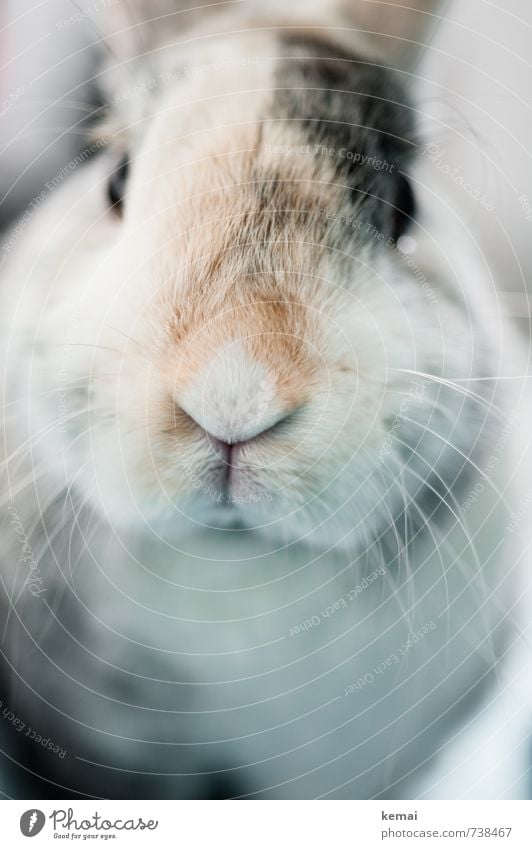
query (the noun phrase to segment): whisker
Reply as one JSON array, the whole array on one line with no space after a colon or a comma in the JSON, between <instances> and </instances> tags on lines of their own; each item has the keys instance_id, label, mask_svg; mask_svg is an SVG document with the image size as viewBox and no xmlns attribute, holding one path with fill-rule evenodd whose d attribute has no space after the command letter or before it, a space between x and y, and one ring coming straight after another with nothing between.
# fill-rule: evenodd
<instances>
[{"instance_id":1,"label":"whisker","mask_svg":"<svg viewBox=\"0 0 532 849\"><path fill-rule=\"evenodd\" d=\"M461 508L451 490L452 484L447 484L441 477L433 466L429 464L432 473L441 483L445 490L445 496L440 493L425 479L408 466L404 467L405 471L412 475L431 491L438 499L439 504L443 504L452 515L455 520L457 525L461 528L467 541L459 555L460 557L468 548L471 552L474 559L476 570L474 577L475 581L479 579L484 583L485 593L479 595L480 608L488 595L484 581L482 568L475 545L466 527L458 514L445 498L449 497L453 502L458 512ZM476 584L473 584L473 577L458 595L453 598L453 604L466 591L469 589L476 591ZM396 437L400 443L413 450L411 446ZM425 459L414 449L414 453L423 460ZM492 660L496 655L492 647ZM485 622L486 631L489 631L489 625ZM482 617L485 615L483 610Z\"/></svg>"},{"instance_id":2,"label":"whisker","mask_svg":"<svg viewBox=\"0 0 532 849\"><path fill-rule=\"evenodd\" d=\"M478 474L492 489L506 508L510 515L511 509L503 494L495 485L492 481L489 474L485 472L467 455L456 445L451 442L450 439L428 427L426 423L419 422L406 416L403 420L422 429L441 441L464 459L465 463L470 465ZM396 437L399 443L412 450L412 446ZM423 456L413 452L423 460Z\"/></svg>"},{"instance_id":3,"label":"whisker","mask_svg":"<svg viewBox=\"0 0 532 849\"><path fill-rule=\"evenodd\" d=\"M409 374L425 379L462 393L475 400L479 403L484 405L488 402L484 397L449 380L429 373L407 369L393 368L392 370L402 373ZM492 402L490 402L490 407L503 417L505 416L504 411Z\"/></svg>"},{"instance_id":4,"label":"whisker","mask_svg":"<svg viewBox=\"0 0 532 849\"><path fill-rule=\"evenodd\" d=\"M142 350L143 352L148 350L146 347L120 329L106 322L86 317L82 320L94 323L105 327L122 336L127 340L131 342Z\"/></svg>"}]
</instances>

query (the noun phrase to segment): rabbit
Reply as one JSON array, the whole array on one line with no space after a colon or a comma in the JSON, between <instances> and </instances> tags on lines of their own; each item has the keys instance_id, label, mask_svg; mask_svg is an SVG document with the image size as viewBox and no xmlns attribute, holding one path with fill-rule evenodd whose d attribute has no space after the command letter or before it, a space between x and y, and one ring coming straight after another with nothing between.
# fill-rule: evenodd
<instances>
[{"instance_id":1,"label":"rabbit","mask_svg":"<svg viewBox=\"0 0 532 849\"><path fill-rule=\"evenodd\" d=\"M420 3L373 21L366 2L262 9L259 4L221 4L187 11L177 3L109 4L106 65L97 75L110 112L94 130L99 152L51 187L44 201L3 243L1 300L3 384L1 606L3 617L3 728L12 795L69 798L408 798L418 784L430 796L430 774L449 740L497 685L497 674L516 637L515 608L520 593L519 530L527 506L516 470L527 408L518 381L497 378L521 374L519 343L499 315L492 281L458 212L446 200L446 182L419 153L422 139L415 97L415 46L427 33Z\"/></svg>"}]
</instances>

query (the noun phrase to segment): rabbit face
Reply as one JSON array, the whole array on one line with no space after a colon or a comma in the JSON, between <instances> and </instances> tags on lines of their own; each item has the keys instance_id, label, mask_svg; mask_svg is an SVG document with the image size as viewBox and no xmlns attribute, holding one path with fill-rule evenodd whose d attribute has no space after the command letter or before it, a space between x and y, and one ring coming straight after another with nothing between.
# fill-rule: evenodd
<instances>
[{"instance_id":1,"label":"rabbit face","mask_svg":"<svg viewBox=\"0 0 532 849\"><path fill-rule=\"evenodd\" d=\"M256 61L247 67L235 44L223 47L233 59L217 73L165 72L167 84L155 93L147 83L138 85L149 101L118 134L121 154L105 154L90 193L95 207L83 224L85 273L54 280L58 303L42 322L47 339L67 345L74 389L65 391L67 412L62 442L68 478L115 520L211 524L217 527L247 526L287 538L324 535L330 525L334 540L380 511L385 522L404 500L404 490L390 497L390 483L421 423L434 414L429 393L402 370L431 371L460 358L469 338L459 313L442 291L436 305L406 266L396 242L414 222L413 196L407 177L414 150L413 110L393 75L319 38L293 35L269 37L252 45ZM442 329L442 314L454 337L451 346ZM109 178L112 209L105 192ZM392 424L402 409L399 428Z\"/></svg>"}]
</instances>

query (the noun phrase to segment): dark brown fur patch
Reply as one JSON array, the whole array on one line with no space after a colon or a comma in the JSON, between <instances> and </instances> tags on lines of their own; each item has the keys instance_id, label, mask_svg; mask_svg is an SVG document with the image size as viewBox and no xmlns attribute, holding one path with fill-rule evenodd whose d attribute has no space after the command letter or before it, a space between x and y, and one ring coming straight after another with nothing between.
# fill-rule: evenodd
<instances>
[{"instance_id":1,"label":"dark brown fur patch","mask_svg":"<svg viewBox=\"0 0 532 849\"><path fill-rule=\"evenodd\" d=\"M369 60L349 54L336 45L320 38L292 35L281 39L283 57L277 73L273 118L297 126L303 137L302 144L308 144L316 151L315 155L330 157L334 163L339 183L346 186L353 206L363 208L367 219L387 237L397 239L414 213L413 195L404 172L408 167L416 148L414 111L396 73Z\"/></svg>"}]
</instances>

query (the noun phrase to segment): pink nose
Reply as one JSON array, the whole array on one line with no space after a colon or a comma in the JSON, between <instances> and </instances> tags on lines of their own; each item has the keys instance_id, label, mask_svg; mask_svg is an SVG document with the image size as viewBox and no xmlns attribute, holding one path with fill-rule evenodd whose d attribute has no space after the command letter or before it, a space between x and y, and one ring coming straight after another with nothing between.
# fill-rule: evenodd
<instances>
[{"instance_id":1,"label":"pink nose","mask_svg":"<svg viewBox=\"0 0 532 849\"><path fill-rule=\"evenodd\" d=\"M230 446L243 445L260 436L273 428L290 414L291 410L287 409L272 408L273 405L263 404L254 408L250 405L244 409L238 409L238 401L233 404L220 404L216 405L207 400L197 407L187 403L186 399L179 404L190 418L198 424L214 444Z\"/></svg>"},{"instance_id":2,"label":"pink nose","mask_svg":"<svg viewBox=\"0 0 532 849\"><path fill-rule=\"evenodd\" d=\"M264 434L270 431L274 431L277 426L288 417L288 413L281 415L272 423L272 419L265 421L263 429L254 428L251 435L247 438L241 438L237 439L232 437L225 439L221 439L206 430L201 426L212 448L220 457L228 459L237 456L240 449L256 440Z\"/></svg>"},{"instance_id":3,"label":"pink nose","mask_svg":"<svg viewBox=\"0 0 532 849\"><path fill-rule=\"evenodd\" d=\"M227 445L244 443L260 435L283 419L290 411L279 393L275 377L269 374L264 366L249 357L240 343L233 343L222 350L194 379L189 380L185 388L176 399L177 404L210 436Z\"/></svg>"}]
</instances>

